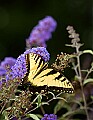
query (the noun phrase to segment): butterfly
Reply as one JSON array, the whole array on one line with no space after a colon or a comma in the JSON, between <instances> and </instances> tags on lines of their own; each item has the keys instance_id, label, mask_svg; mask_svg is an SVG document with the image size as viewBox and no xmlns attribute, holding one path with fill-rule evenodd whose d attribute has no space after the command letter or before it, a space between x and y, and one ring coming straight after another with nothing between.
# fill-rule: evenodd
<instances>
[{"instance_id":1,"label":"butterfly","mask_svg":"<svg viewBox=\"0 0 93 120\"><path fill-rule=\"evenodd\" d=\"M36 91L46 90L50 91L52 90L55 91L60 91L66 93L73 93L74 91L74 89L71 83L64 75L59 72L54 70L55 69L49 68L48 67L48 62L45 62L40 55L33 53L28 53L30 54L26 54L25 59L26 57L26 62L27 72L24 78L23 77L23 81L29 82L31 86L30 89L33 91L31 92Z\"/></svg>"}]
</instances>

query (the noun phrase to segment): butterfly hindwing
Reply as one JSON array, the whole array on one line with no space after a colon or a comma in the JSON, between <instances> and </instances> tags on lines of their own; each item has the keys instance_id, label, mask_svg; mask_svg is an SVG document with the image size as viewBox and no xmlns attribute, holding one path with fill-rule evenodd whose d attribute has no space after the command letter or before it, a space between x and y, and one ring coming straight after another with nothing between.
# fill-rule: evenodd
<instances>
[{"instance_id":1,"label":"butterfly hindwing","mask_svg":"<svg viewBox=\"0 0 93 120\"><path fill-rule=\"evenodd\" d=\"M73 87L70 81L62 74L61 74L58 72L50 68L48 68L48 63L43 61L41 57L39 55L32 53L26 55L27 69L27 74L25 78L30 82L32 86L35 86L40 88L41 86L41 89L45 89L45 85L47 89L50 90L62 91L68 93L73 93Z\"/></svg>"},{"instance_id":2,"label":"butterfly hindwing","mask_svg":"<svg viewBox=\"0 0 93 120\"><path fill-rule=\"evenodd\" d=\"M45 86L46 85L50 91L50 89L53 90L66 92L70 92L69 93L73 92L73 87L69 80L63 75L62 75L58 72L57 72L52 69L46 68L48 69L46 69L43 71L34 79L33 84L36 86Z\"/></svg>"}]
</instances>

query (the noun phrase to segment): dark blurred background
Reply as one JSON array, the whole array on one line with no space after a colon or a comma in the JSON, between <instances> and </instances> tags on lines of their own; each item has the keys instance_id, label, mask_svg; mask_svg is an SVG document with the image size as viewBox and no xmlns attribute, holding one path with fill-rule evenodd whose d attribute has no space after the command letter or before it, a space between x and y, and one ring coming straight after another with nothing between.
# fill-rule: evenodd
<instances>
[{"instance_id":1,"label":"dark blurred background","mask_svg":"<svg viewBox=\"0 0 93 120\"><path fill-rule=\"evenodd\" d=\"M28 38L30 33L34 26L38 24L38 21L48 15L53 17L57 22L57 28L55 32L54 31L53 36L51 40L47 42L47 48L51 55L51 60L50 62L55 59L57 53L58 55L61 51L70 53L74 51L73 49L65 46L66 43L70 43L70 41L68 37L68 32L67 34L66 28L68 25L72 25L75 28L76 32L80 34L81 42L85 44L84 45L82 48L83 49L93 49L93 41L92 36L93 31L92 20L92 10L93 12L92 6L92 2L93 0L0 0L0 59L2 60L7 56L11 56L16 58L25 51L25 39Z\"/></svg>"}]
</instances>

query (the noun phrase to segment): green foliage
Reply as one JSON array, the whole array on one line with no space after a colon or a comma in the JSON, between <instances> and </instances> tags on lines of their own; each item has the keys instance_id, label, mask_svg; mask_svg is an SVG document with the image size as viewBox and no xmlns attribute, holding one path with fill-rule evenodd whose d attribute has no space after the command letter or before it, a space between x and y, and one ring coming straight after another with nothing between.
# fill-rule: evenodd
<instances>
[{"instance_id":1,"label":"green foliage","mask_svg":"<svg viewBox=\"0 0 93 120\"><path fill-rule=\"evenodd\" d=\"M89 53L93 55L93 51L91 50L84 50L83 53Z\"/></svg>"},{"instance_id":2,"label":"green foliage","mask_svg":"<svg viewBox=\"0 0 93 120\"><path fill-rule=\"evenodd\" d=\"M93 82L93 79L91 78L87 79L83 82L83 85L85 85L89 83Z\"/></svg>"},{"instance_id":3,"label":"green foliage","mask_svg":"<svg viewBox=\"0 0 93 120\"><path fill-rule=\"evenodd\" d=\"M36 116L38 115L33 114L30 114L26 115L30 118L33 118L33 120L41 120Z\"/></svg>"},{"instance_id":4,"label":"green foliage","mask_svg":"<svg viewBox=\"0 0 93 120\"><path fill-rule=\"evenodd\" d=\"M1 115L0 116L0 120L9 120L9 119L8 115L6 111L3 111Z\"/></svg>"}]
</instances>

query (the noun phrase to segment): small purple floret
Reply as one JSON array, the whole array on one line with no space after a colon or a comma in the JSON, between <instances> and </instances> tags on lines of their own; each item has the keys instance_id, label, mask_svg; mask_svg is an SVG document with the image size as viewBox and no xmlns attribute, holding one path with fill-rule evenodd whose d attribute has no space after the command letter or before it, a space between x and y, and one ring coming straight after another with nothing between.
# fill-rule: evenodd
<instances>
[{"instance_id":1,"label":"small purple floret","mask_svg":"<svg viewBox=\"0 0 93 120\"><path fill-rule=\"evenodd\" d=\"M57 120L57 115L51 114L50 115L46 114L45 114L43 118L40 120Z\"/></svg>"}]
</instances>

